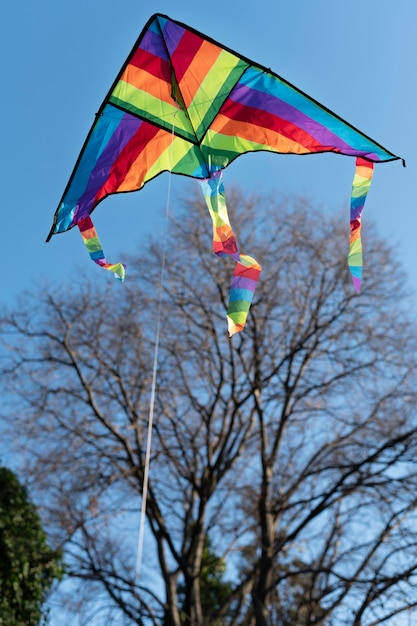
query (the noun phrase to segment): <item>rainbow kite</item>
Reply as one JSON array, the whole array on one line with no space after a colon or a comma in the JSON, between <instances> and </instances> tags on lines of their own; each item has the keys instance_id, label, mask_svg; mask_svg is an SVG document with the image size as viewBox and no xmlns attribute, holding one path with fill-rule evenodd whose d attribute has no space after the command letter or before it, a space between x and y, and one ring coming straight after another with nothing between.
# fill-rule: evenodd
<instances>
[{"instance_id":1,"label":"rainbow kite","mask_svg":"<svg viewBox=\"0 0 417 626\"><path fill-rule=\"evenodd\" d=\"M240 253L227 214L221 172L239 155L256 151L302 154L330 152L356 157L356 172L352 188L350 249L348 260L355 287L359 291L362 275L361 214L369 188L374 164L400 159L279 76L189 27L157 13L148 21L100 107L55 214L53 225L47 240L78 225L91 257L97 263L123 280L124 265L107 263L90 216L99 202L111 194L138 190L164 170L200 179L213 223L213 248L217 255L230 255L236 261L227 316L230 335L243 329L261 268L254 258Z\"/></svg>"}]
</instances>

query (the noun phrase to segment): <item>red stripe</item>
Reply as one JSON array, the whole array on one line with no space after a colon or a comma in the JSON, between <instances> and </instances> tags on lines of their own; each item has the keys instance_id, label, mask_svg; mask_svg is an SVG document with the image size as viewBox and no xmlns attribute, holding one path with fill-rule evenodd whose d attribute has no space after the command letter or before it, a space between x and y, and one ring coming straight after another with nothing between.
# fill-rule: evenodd
<instances>
[{"instance_id":1,"label":"red stripe","mask_svg":"<svg viewBox=\"0 0 417 626\"><path fill-rule=\"evenodd\" d=\"M144 70L157 78L164 80L169 83L171 83L171 68L169 62L158 56L152 54L145 50L138 48L134 54L129 64Z\"/></svg>"},{"instance_id":2,"label":"red stripe","mask_svg":"<svg viewBox=\"0 0 417 626\"><path fill-rule=\"evenodd\" d=\"M325 146L311 135L293 123L271 113L254 107L249 107L228 99L224 104L220 111L221 114L227 116L230 120L240 121L244 123L250 123L259 127L274 131L298 143L312 152L322 150Z\"/></svg>"},{"instance_id":3,"label":"red stripe","mask_svg":"<svg viewBox=\"0 0 417 626\"><path fill-rule=\"evenodd\" d=\"M361 157L357 157L356 162L357 167L361 166L363 167L367 167L372 170L373 170L374 164L371 162Z\"/></svg>"},{"instance_id":4,"label":"red stripe","mask_svg":"<svg viewBox=\"0 0 417 626\"><path fill-rule=\"evenodd\" d=\"M89 215L76 223L79 228L80 232L84 232L94 227L91 219Z\"/></svg>"},{"instance_id":5,"label":"red stripe","mask_svg":"<svg viewBox=\"0 0 417 626\"><path fill-rule=\"evenodd\" d=\"M255 281L257 281L259 278L261 271L255 268L249 268L240 263L237 263L234 273L234 276L244 276L245 278L249 278Z\"/></svg>"},{"instance_id":6,"label":"red stripe","mask_svg":"<svg viewBox=\"0 0 417 626\"><path fill-rule=\"evenodd\" d=\"M360 230L361 226L361 222L359 219L355 219L350 222L350 232L352 235L355 231Z\"/></svg>"},{"instance_id":7,"label":"red stripe","mask_svg":"<svg viewBox=\"0 0 417 626\"><path fill-rule=\"evenodd\" d=\"M172 64L174 68L177 81L179 83L195 56L198 52L204 40L193 33L186 31L185 32L171 57Z\"/></svg>"},{"instance_id":8,"label":"red stripe","mask_svg":"<svg viewBox=\"0 0 417 626\"><path fill-rule=\"evenodd\" d=\"M224 241L213 241L213 249L214 253L218 255L225 254L232 255L238 252L236 241L234 235Z\"/></svg>"},{"instance_id":9,"label":"red stripe","mask_svg":"<svg viewBox=\"0 0 417 626\"><path fill-rule=\"evenodd\" d=\"M152 140L159 131L159 128L144 121L139 128L115 160L110 170L108 178L96 195L93 206L96 206L99 201L112 193L116 193L119 187L123 182L127 173L133 163Z\"/></svg>"}]
</instances>

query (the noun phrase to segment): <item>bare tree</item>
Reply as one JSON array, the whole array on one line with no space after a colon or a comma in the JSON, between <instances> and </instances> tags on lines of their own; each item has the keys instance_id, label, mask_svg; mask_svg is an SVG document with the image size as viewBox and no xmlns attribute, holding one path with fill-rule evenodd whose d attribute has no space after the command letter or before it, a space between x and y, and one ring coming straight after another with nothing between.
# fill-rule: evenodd
<instances>
[{"instance_id":1,"label":"bare tree","mask_svg":"<svg viewBox=\"0 0 417 626\"><path fill-rule=\"evenodd\" d=\"M302 198L284 201L254 198L244 201L237 191L228 200L243 251L255 255L264 267L245 332L228 340L224 317L232 264L211 255L208 219L203 203L195 198L170 225L170 249L160 292L161 248L155 244L129 263L129 278L123 287L103 278L104 289L88 284L26 295L20 307L2 314L2 379L5 399L4 418L14 428L16 444L25 449L25 471L30 473L47 521L58 542L65 546L68 576L79 582L111 623L177 626L311 626L367 626L396 623L396 616L412 612L417 602L417 531L416 334L401 275L386 246L373 232L366 242L366 277L361 295L354 293L346 266L346 220L330 217ZM161 335L144 553L140 580L135 575L138 522L143 486L147 427L159 292L161 299ZM205 574L209 562L225 565L216 582L215 601L207 602L211 578Z\"/></svg>"}]
</instances>

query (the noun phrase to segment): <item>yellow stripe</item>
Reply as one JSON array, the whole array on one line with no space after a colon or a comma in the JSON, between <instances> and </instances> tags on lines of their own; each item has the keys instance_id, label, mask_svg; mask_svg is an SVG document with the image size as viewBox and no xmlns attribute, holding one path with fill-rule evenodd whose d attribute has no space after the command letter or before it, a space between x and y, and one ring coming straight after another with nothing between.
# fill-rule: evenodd
<instances>
[{"instance_id":1,"label":"yellow stripe","mask_svg":"<svg viewBox=\"0 0 417 626\"><path fill-rule=\"evenodd\" d=\"M149 180L158 174L162 170L173 170L177 165L189 152L193 150L193 145L179 137L174 137L173 145L170 143L160 155L157 161L150 167L145 180ZM196 168L198 164L196 161Z\"/></svg>"},{"instance_id":2,"label":"yellow stripe","mask_svg":"<svg viewBox=\"0 0 417 626\"><path fill-rule=\"evenodd\" d=\"M188 95L187 105L189 117L194 128L198 128L216 99L213 95L217 94L227 80L230 74L240 62L238 58L222 49L216 60L207 68L208 63L205 63L205 71L198 75L199 80L197 89L193 88Z\"/></svg>"},{"instance_id":3,"label":"yellow stripe","mask_svg":"<svg viewBox=\"0 0 417 626\"><path fill-rule=\"evenodd\" d=\"M194 99L207 75L211 71L219 56L221 49L207 41L203 41L199 50L185 72L179 83L180 90L185 104L187 108ZM222 78L221 83L225 82Z\"/></svg>"},{"instance_id":4,"label":"yellow stripe","mask_svg":"<svg viewBox=\"0 0 417 626\"><path fill-rule=\"evenodd\" d=\"M172 134L165 131L161 130L155 136L132 164L127 174L125 179L118 189L119 192L127 191L135 189L140 189L146 182L159 174L163 171L169 171L175 167L187 154L193 147L192 145L180 138L175 137L172 144Z\"/></svg>"},{"instance_id":5,"label":"yellow stripe","mask_svg":"<svg viewBox=\"0 0 417 626\"><path fill-rule=\"evenodd\" d=\"M154 118L160 119L169 126L174 122L176 128L183 130L189 133L192 132L189 121L183 111L179 109L173 101L171 104L160 99L123 81L119 81L112 94L127 104L131 104L142 112L146 118L146 111L152 111Z\"/></svg>"}]
</instances>

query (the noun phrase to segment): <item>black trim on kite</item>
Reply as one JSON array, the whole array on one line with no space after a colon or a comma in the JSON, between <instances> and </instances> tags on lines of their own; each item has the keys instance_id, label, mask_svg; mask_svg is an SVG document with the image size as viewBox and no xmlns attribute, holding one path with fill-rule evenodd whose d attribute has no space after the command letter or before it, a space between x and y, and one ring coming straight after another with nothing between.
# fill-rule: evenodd
<instances>
[{"instance_id":1,"label":"black trim on kite","mask_svg":"<svg viewBox=\"0 0 417 626\"><path fill-rule=\"evenodd\" d=\"M388 153L392 155L392 160L400 160L401 158L390 151L344 119L324 105L285 79L275 72L265 66L254 61L230 48L207 35L182 22L175 20L164 14L155 14L149 19L138 40L139 41L150 24L156 17L161 17L175 23L183 28L190 31L208 41L232 54L249 64L263 71L272 75L308 99L345 124ZM390 162L389 159L383 162Z\"/></svg>"},{"instance_id":2,"label":"black trim on kite","mask_svg":"<svg viewBox=\"0 0 417 626\"><path fill-rule=\"evenodd\" d=\"M164 14L155 13L148 20L142 29L131 50L108 91L97 112L93 123L87 135L55 213L51 230L46 239L46 243L50 240L54 232L57 221L58 211L69 189L87 145L97 122L109 100L112 93L150 26L156 20L161 18L170 21L232 54L247 64L273 76L334 117L393 157L380 163L401 160L405 168L405 160L393 153L335 113L327 107L270 69L237 52L198 30L182 22L175 20ZM142 116L133 113L111 102L111 106L152 124L168 132L166 127L158 124L153 121L151 122ZM195 145L200 147L205 135L200 140L196 137ZM240 154L227 163L231 164ZM269 150L259 150L259 152L272 152ZM177 82L174 70L171 64L172 71ZM177 136L182 137L181 133L176 133ZM208 169L208 164L202 158ZM362 156L365 160L373 161ZM251 153L258 152L251 149ZM299 157L308 155L295 155ZM162 173L160 171L155 177Z\"/></svg>"}]
</instances>

